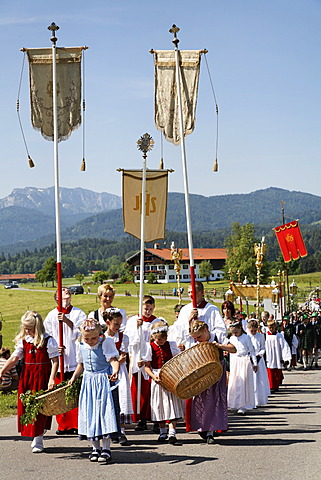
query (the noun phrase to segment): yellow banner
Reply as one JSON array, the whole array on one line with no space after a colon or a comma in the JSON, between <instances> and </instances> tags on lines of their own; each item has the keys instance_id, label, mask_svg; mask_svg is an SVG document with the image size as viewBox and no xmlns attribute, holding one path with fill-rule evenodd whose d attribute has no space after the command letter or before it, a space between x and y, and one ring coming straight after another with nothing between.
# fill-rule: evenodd
<instances>
[{"instance_id":1,"label":"yellow banner","mask_svg":"<svg viewBox=\"0 0 321 480\"><path fill-rule=\"evenodd\" d=\"M159 239L165 238L167 203L168 179L168 171L160 170L148 170L146 173L146 192L145 215L145 242L150 242ZM142 171L128 170L123 172L123 209L124 231L140 239L141 231L142 195Z\"/></svg>"}]
</instances>

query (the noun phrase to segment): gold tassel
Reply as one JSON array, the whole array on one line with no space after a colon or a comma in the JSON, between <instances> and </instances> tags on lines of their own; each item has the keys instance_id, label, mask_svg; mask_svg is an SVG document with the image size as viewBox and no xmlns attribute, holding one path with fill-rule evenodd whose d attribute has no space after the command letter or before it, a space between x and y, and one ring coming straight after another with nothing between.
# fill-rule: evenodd
<instances>
[{"instance_id":1,"label":"gold tassel","mask_svg":"<svg viewBox=\"0 0 321 480\"><path fill-rule=\"evenodd\" d=\"M214 172L218 172L218 163L217 158L214 163L213 170Z\"/></svg>"},{"instance_id":2,"label":"gold tassel","mask_svg":"<svg viewBox=\"0 0 321 480\"><path fill-rule=\"evenodd\" d=\"M162 170L164 169L164 163L163 158L161 158L159 166L159 169Z\"/></svg>"},{"instance_id":3,"label":"gold tassel","mask_svg":"<svg viewBox=\"0 0 321 480\"><path fill-rule=\"evenodd\" d=\"M81 169L79 170L84 171L86 170L86 165L84 157L81 164Z\"/></svg>"},{"instance_id":4,"label":"gold tassel","mask_svg":"<svg viewBox=\"0 0 321 480\"><path fill-rule=\"evenodd\" d=\"M28 160L30 169L31 167L32 169L35 165L31 157L30 156L29 154L28 156Z\"/></svg>"}]
</instances>

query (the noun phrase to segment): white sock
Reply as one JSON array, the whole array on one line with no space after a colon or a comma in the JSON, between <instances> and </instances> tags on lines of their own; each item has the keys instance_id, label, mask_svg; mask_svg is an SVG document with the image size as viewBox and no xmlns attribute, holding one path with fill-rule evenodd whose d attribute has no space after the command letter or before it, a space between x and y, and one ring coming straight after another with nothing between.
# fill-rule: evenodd
<instances>
[{"instance_id":1,"label":"white sock","mask_svg":"<svg viewBox=\"0 0 321 480\"><path fill-rule=\"evenodd\" d=\"M99 450L100 448L100 442L99 440L95 440L91 442L92 444L93 450Z\"/></svg>"},{"instance_id":2,"label":"white sock","mask_svg":"<svg viewBox=\"0 0 321 480\"><path fill-rule=\"evenodd\" d=\"M102 449L105 450L110 450L110 438L103 438L102 441Z\"/></svg>"},{"instance_id":3,"label":"white sock","mask_svg":"<svg viewBox=\"0 0 321 480\"><path fill-rule=\"evenodd\" d=\"M176 436L176 430L173 428L169 428L169 433L168 431L169 435L170 436Z\"/></svg>"},{"instance_id":4,"label":"white sock","mask_svg":"<svg viewBox=\"0 0 321 480\"><path fill-rule=\"evenodd\" d=\"M167 434L167 429L165 426L164 428L160 428L160 434Z\"/></svg>"},{"instance_id":5,"label":"white sock","mask_svg":"<svg viewBox=\"0 0 321 480\"><path fill-rule=\"evenodd\" d=\"M125 435L125 428L123 427L121 427L121 434L124 435Z\"/></svg>"},{"instance_id":6,"label":"white sock","mask_svg":"<svg viewBox=\"0 0 321 480\"><path fill-rule=\"evenodd\" d=\"M43 435L35 437L34 436L32 443L31 442L31 447L34 448L34 447L43 448Z\"/></svg>"}]
</instances>

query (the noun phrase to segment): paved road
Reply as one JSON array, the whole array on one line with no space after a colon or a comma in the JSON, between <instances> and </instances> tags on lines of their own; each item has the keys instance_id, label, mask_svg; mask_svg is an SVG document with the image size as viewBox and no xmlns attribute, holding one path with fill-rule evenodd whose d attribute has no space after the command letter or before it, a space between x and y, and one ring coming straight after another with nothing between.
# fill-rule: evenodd
<instances>
[{"instance_id":1,"label":"paved road","mask_svg":"<svg viewBox=\"0 0 321 480\"><path fill-rule=\"evenodd\" d=\"M185 433L182 424L178 429L179 445L161 445L156 442L157 436L150 431L137 434L133 429L129 429L128 434L130 445L123 447L113 445L113 463L108 465L93 464L88 461L88 442L79 442L76 436L59 437L54 435L54 429L46 434L45 441L46 451L37 455L31 453L30 440L21 438L16 432L16 417L0 419L0 437L1 443L0 466L0 478L8 480L34 480L73 479L86 480L99 479L144 480L155 479L172 480L208 478L215 480L243 479L248 480L317 480L321 479L321 370L304 372L301 369L286 373L285 383L278 394L272 395L268 406L255 410L244 417L230 413L230 428L228 432L218 437L215 445L208 445L201 442L197 435Z\"/></svg>"}]
</instances>

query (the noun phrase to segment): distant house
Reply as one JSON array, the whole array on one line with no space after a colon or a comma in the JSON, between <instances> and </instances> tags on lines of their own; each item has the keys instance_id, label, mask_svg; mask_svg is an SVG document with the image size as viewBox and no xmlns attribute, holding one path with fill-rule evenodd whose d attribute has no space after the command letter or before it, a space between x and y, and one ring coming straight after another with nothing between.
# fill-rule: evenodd
<instances>
[{"instance_id":1,"label":"distant house","mask_svg":"<svg viewBox=\"0 0 321 480\"><path fill-rule=\"evenodd\" d=\"M144 256L144 281L149 273L154 273L158 283L171 283L177 281L173 260L171 258L171 249L167 248L160 248L158 244L154 244L154 248L145 249ZM199 277L199 265L203 260L210 261L212 267L212 271L209 280L212 281L223 279L223 273L222 269L225 263L227 256L227 251L223 248L193 248L195 271L195 276L197 280L203 281L207 279ZM190 282L189 259L189 250L183 247L182 254L180 278L180 282ZM140 251L125 260L132 268L135 282L139 282L140 278Z\"/></svg>"},{"instance_id":2,"label":"distant house","mask_svg":"<svg viewBox=\"0 0 321 480\"><path fill-rule=\"evenodd\" d=\"M26 279L29 282L34 282L35 280L35 274L30 274L32 273L28 274L4 274L0 275L0 283L4 283L21 282L22 279Z\"/></svg>"}]
</instances>

